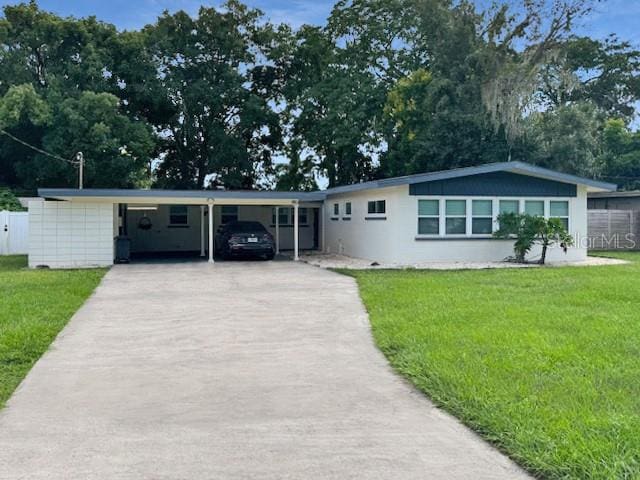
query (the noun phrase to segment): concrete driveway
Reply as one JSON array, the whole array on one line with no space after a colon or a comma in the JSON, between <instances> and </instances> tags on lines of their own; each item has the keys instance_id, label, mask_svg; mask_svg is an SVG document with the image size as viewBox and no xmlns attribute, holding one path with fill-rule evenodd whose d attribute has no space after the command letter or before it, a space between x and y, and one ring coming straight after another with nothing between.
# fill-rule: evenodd
<instances>
[{"instance_id":1,"label":"concrete driveway","mask_svg":"<svg viewBox=\"0 0 640 480\"><path fill-rule=\"evenodd\" d=\"M0 415L0 479L280 479L515 479L527 476L510 461L433 405L395 374L372 343L367 317L352 279L308 265L290 262L225 263L210 265L203 263L116 265L24 381Z\"/></svg>"}]
</instances>

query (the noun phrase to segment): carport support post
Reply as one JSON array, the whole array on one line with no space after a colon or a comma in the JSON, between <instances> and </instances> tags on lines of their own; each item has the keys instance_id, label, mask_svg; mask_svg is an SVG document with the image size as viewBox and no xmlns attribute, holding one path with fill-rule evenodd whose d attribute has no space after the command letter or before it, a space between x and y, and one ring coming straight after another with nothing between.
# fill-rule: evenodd
<instances>
[{"instance_id":1,"label":"carport support post","mask_svg":"<svg viewBox=\"0 0 640 480\"><path fill-rule=\"evenodd\" d=\"M275 250L276 255L280 253L279 240L279 208L277 205L275 208L275 244L276 242L275 248L276 252Z\"/></svg>"},{"instance_id":2,"label":"carport support post","mask_svg":"<svg viewBox=\"0 0 640 480\"><path fill-rule=\"evenodd\" d=\"M208 263L214 263L213 255L214 255L213 249L214 245L213 240L213 201L209 199L208 208L208 230L209 236L208 240L209 256Z\"/></svg>"},{"instance_id":3,"label":"carport support post","mask_svg":"<svg viewBox=\"0 0 640 480\"><path fill-rule=\"evenodd\" d=\"M294 260L297 261L299 260L299 206L297 202L294 205Z\"/></svg>"},{"instance_id":4,"label":"carport support post","mask_svg":"<svg viewBox=\"0 0 640 480\"><path fill-rule=\"evenodd\" d=\"M205 242L206 244L205 235L205 231L206 233L205 226L205 206L201 204L200 209L200 215L201 237L200 242L201 246L200 255L201 257L205 257Z\"/></svg>"}]
</instances>

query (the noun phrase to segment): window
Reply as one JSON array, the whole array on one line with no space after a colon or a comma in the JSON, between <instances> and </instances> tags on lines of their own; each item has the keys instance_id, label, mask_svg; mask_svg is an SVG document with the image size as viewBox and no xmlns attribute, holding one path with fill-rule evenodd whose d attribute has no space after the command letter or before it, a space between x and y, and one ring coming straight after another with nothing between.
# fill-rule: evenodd
<instances>
[{"instance_id":1,"label":"window","mask_svg":"<svg viewBox=\"0 0 640 480\"><path fill-rule=\"evenodd\" d=\"M185 205L176 205L174 206L170 206L169 211L169 226L188 226L188 207Z\"/></svg>"},{"instance_id":2,"label":"window","mask_svg":"<svg viewBox=\"0 0 640 480\"><path fill-rule=\"evenodd\" d=\"M491 234L493 225L493 204L492 200L472 200L472 234Z\"/></svg>"},{"instance_id":3,"label":"window","mask_svg":"<svg viewBox=\"0 0 640 480\"><path fill-rule=\"evenodd\" d=\"M439 225L440 218L439 215L439 200L418 200L418 234L423 235L438 235L440 230Z\"/></svg>"},{"instance_id":4,"label":"window","mask_svg":"<svg viewBox=\"0 0 640 480\"><path fill-rule=\"evenodd\" d=\"M499 200L499 214L506 213L515 213L515 214L519 213L519 200Z\"/></svg>"},{"instance_id":5,"label":"window","mask_svg":"<svg viewBox=\"0 0 640 480\"><path fill-rule=\"evenodd\" d=\"M466 200L446 200L445 207L445 234L466 234Z\"/></svg>"},{"instance_id":6,"label":"window","mask_svg":"<svg viewBox=\"0 0 640 480\"><path fill-rule=\"evenodd\" d=\"M308 224L308 219L307 208L303 208L301 206L298 210L298 216L299 224L304 225ZM292 210L292 218L293 216L293 208Z\"/></svg>"},{"instance_id":7,"label":"window","mask_svg":"<svg viewBox=\"0 0 640 480\"><path fill-rule=\"evenodd\" d=\"M544 205L544 200L525 200L525 213L532 216L544 216L545 212Z\"/></svg>"},{"instance_id":8,"label":"window","mask_svg":"<svg viewBox=\"0 0 640 480\"><path fill-rule=\"evenodd\" d=\"M278 222L279 226L292 226L294 217L294 209L289 207L280 207L278 210ZM299 225L308 225L308 208L299 208L298 213ZM272 208L272 225L276 225L276 219L275 214L276 208Z\"/></svg>"},{"instance_id":9,"label":"window","mask_svg":"<svg viewBox=\"0 0 640 480\"><path fill-rule=\"evenodd\" d=\"M231 205L223 205L221 208L221 223L224 224L231 222L234 222L238 220L238 207Z\"/></svg>"},{"instance_id":10,"label":"window","mask_svg":"<svg viewBox=\"0 0 640 480\"><path fill-rule=\"evenodd\" d=\"M352 213L352 207L351 202L346 202L345 205L345 215L350 216Z\"/></svg>"},{"instance_id":11,"label":"window","mask_svg":"<svg viewBox=\"0 0 640 480\"><path fill-rule=\"evenodd\" d=\"M550 201L550 212L549 214L551 218L559 218L567 231L569 228L569 201Z\"/></svg>"},{"instance_id":12,"label":"window","mask_svg":"<svg viewBox=\"0 0 640 480\"><path fill-rule=\"evenodd\" d=\"M386 201L384 200L379 200L375 201L369 201L368 204L368 214L385 214L386 212Z\"/></svg>"},{"instance_id":13,"label":"window","mask_svg":"<svg viewBox=\"0 0 640 480\"><path fill-rule=\"evenodd\" d=\"M339 203L334 203L333 206L333 212L334 216L338 216L339 214L340 209L339 208Z\"/></svg>"}]
</instances>

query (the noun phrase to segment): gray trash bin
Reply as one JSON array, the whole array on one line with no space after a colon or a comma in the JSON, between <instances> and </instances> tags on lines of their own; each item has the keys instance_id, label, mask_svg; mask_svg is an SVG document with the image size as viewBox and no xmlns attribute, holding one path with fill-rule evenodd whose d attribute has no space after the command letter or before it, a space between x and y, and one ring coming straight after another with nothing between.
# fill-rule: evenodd
<instances>
[{"instance_id":1,"label":"gray trash bin","mask_svg":"<svg viewBox=\"0 0 640 480\"><path fill-rule=\"evenodd\" d=\"M119 236L115 238L115 263L129 263L130 259L130 238L125 236Z\"/></svg>"}]
</instances>

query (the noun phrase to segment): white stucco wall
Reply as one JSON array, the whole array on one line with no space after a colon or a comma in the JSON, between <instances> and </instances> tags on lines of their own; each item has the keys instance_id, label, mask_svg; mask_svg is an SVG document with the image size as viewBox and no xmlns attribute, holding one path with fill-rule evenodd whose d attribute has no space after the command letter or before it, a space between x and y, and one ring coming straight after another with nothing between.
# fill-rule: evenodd
<instances>
[{"instance_id":1,"label":"white stucco wall","mask_svg":"<svg viewBox=\"0 0 640 480\"><path fill-rule=\"evenodd\" d=\"M29 267L46 266L53 268L69 268L107 266L113 264L114 254L114 209L112 203L94 203L55 201L30 201L29 206Z\"/></svg>"},{"instance_id":2,"label":"white stucco wall","mask_svg":"<svg viewBox=\"0 0 640 480\"><path fill-rule=\"evenodd\" d=\"M437 198L467 198L450 196L443 197L409 196L409 187L408 185L329 196L326 201L325 215L326 225L326 251L377 261L405 264L424 262L467 261L499 261L513 254L512 241L467 236L463 238L420 238L417 231L418 217L418 199ZM549 262L577 261L586 258L587 251L583 243L587 232L586 188L578 186L577 197L569 198L570 232L576 240L576 246L570 248L567 254L556 248L550 250L547 257ZM386 200L386 220L367 220L367 201ZM343 220L345 202L352 202L352 213L350 222ZM340 216L334 220L333 205L337 201L340 205ZM557 197L539 197L547 203L546 208L548 214L548 202ZM539 248L531 252L530 259L539 256ZM511 197L500 196L493 198L495 206L498 199L507 199ZM489 199L493 197L476 197Z\"/></svg>"}]
</instances>

